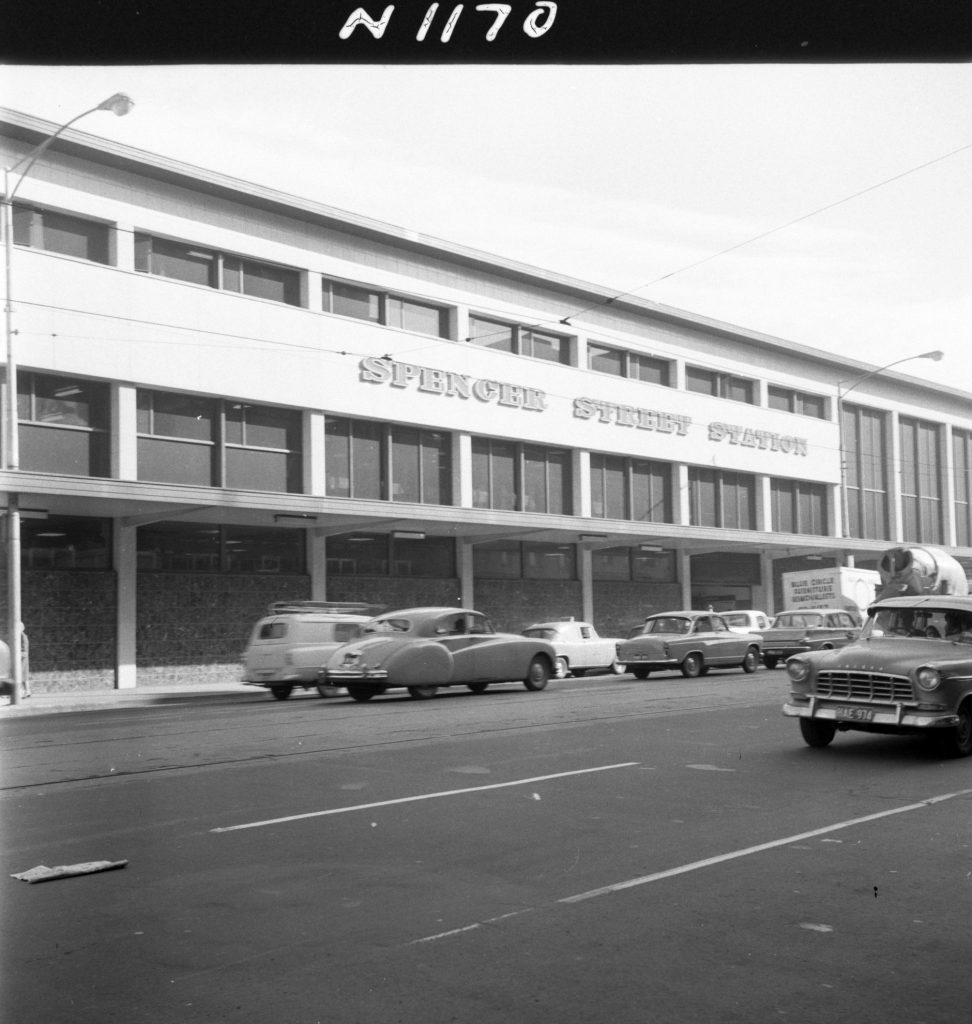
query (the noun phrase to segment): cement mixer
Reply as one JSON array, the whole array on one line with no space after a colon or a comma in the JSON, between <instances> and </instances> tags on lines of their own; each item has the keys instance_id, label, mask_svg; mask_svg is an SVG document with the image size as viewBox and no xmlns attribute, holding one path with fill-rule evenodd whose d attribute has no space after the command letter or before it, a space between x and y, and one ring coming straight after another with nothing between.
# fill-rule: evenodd
<instances>
[{"instance_id":1,"label":"cement mixer","mask_svg":"<svg viewBox=\"0 0 972 1024\"><path fill-rule=\"evenodd\" d=\"M922 546L892 548L883 553L877 564L882 583L876 596L877 600L899 596L922 594L949 595L969 595L969 586L964 570L956 559L939 548Z\"/></svg>"}]
</instances>

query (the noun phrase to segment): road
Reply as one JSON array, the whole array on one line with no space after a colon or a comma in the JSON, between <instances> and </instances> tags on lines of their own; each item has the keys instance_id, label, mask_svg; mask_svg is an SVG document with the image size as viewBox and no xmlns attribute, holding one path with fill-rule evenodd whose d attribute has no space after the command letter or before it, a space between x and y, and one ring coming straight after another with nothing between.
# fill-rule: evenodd
<instances>
[{"instance_id":1,"label":"road","mask_svg":"<svg viewBox=\"0 0 972 1024\"><path fill-rule=\"evenodd\" d=\"M4 964L0 1010L7 1023L338 1024L508 1024L728 1024L773 1021L871 1024L966 1024L969 1003L972 783L969 761L941 761L919 740L844 734L823 752L804 747L793 722L781 718L784 673L761 670L752 677L729 671L694 680L665 676L562 680L537 695L511 685L476 696L456 689L428 702L390 696L365 704L303 696L276 703L262 693L158 707L40 716L0 722ZM128 861L124 869L31 885L9 877L24 869L105 859Z\"/></svg>"}]
</instances>

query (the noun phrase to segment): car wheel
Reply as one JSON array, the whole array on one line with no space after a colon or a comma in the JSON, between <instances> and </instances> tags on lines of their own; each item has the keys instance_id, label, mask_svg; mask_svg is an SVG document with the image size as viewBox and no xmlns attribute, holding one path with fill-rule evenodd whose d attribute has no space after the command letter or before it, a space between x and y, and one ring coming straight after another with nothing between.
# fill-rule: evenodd
<instances>
[{"instance_id":1,"label":"car wheel","mask_svg":"<svg viewBox=\"0 0 972 1024\"><path fill-rule=\"evenodd\" d=\"M743 671L747 673L752 673L756 671L759 665L759 657L757 648L750 647L747 651L742 664Z\"/></svg>"},{"instance_id":2,"label":"car wheel","mask_svg":"<svg viewBox=\"0 0 972 1024\"><path fill-rule=\"evenodd\" d=\"M538 656L533 659L529 666L527 674L523 682L527 690L534 691L541 691L547 686L550 676L550 666L548 661L544 658Z\"/></svg>"},{"instance_id":3,"label":"car wheel","mask_svg":"<svg viewBox=\"0 0 972 1024\"><path fill-rule=\"evenodd\" d=\"M691 653L685 657L680 667L683 676L689 678L694 678L703 674L704 664L702 656L697 653Z\"/></svg>"},{"instance_id":4,"label":"car wheel","mask_svg":"<svg viewBox=\"0 0 972 1024\"><path fill-rule=\"evenodd\" d=\"M648 679L651 670L645 667L637 666L631 669L633 674L637 679L641 680Z\"/></svg>"},{"instance_id":5,"label":"car wheel","mask_svg":"<svg viewBox=\"0 0 972 1024\"><path fill-rule=\"evenodd\" d=\"M569 664L566 658L559 656L554 659L553 676L558 679L565 678L570 672Z\"/></svg>"},{"instance_id":6,"label":"car wheel","mask_svg":"<svg viewBox=\"0 0 972 1024\"><path fill-rule=\"evenodd\" d=\"M355 702L366 702L372 699L379 691L372 687L355 684L348 684L347 689L349 695Z\"/></svg>"},{"instance_id":7,"label":"car wheel","mask_svg":"<svg viewBox=\"0 0 972 1024\"><path fill-rule=\"evenodd\" d=\"M439 688L434 685L419 685L407 687L408 691L411 698L418 700L426 700L435 697Z\"/></svg>"},{"instance_id":8,"label":"car wheel","mask_svg":"<svg viewBox=\"0 0 972 1024\"><path fill-rule=\"evenodd\" d=\"M836 733L836 727L832 722L807 718L800 718L799 722L801 734L804 740L810 747L821 748L828 746L832 741Z\"/></svg>"},{"instance_id":9,"label":"car wheel","mask_svg":"<svg viewBox=\"0 0 972 1024\"><path fill-rule=\"evenodd\" d=\"M317 685L316 688L320 697L325 698L329 698L338 696L340 692L340 687L329 685Z\"/></svg>"},{"instance_id":10,"label":"car wheel","mask_svg":"<svg viewBox=\"0 0 972 1024\"><path fill-rule=\"evenodd\" d=\"M609 667L609 671L615 675L620 675L625 674L627 670L627 666L617 660L614 660Z\"/></svg>"},{"instance_id":11,"label":"car wheel","mask_svg":"<svg viewBox=\"0 0 972 1024\"><path fill-rule=\"evenodd\" d=\"M958 710L959 724L953 728L934 735L938 749L945 757L956 758L972 755L972 701L967 700Z\"/></svg>"},{"instance_id":12,"label":"car wheel","mask_svg":"<svg viewBox=\"0 0 972 1024\"><path fill-rule=\"evenodd\" d=\"M293 686L289 685L271 686L271 692L274 698L278 700L285 700L289 698L293 690Z\"/></svg>"},{"instance_id":13,"label":"car wheel","mask_svg":"<svg viewBox=\"0 0 972 1024\"><path fill-rule=\"evenodd\" d=\"M766 668L771 670L776 668L779 662L779 657L772 655L763 655L763 663L766 667Z\"/></svg>"},{"instance_id":14,"label":"car wheel","mask_svg":"<svg viewBox=\"0 0 972 1024\"><path fill-rule=\"evenodd\" d=\"M475 694L480 694L486 691L489 684L485 682L476 682L467 684L468 689Z\"/></svg>"}]
</instances>

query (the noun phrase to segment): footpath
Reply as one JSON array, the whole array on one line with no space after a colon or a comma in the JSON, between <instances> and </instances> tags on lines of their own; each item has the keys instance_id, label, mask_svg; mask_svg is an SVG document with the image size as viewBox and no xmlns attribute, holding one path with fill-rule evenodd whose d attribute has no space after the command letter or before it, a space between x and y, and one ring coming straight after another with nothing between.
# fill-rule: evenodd
<instances>
[{"instance_id":1,"label":"footpath","mask_svg":"<svg viewBox=\"0 0 972 1024\"><path fill-rule=\"evenodd\" d=\"M212 683L195 685L189 684L166 687L138 687L129 689L69 692L35 692L29 697L22 696L18 705L11 705L9 696L0 696L0 721L21 717L62 712L99 711L138 707L169 706L187 703L212 703L230 699L251 698L257 700L272 700L268 691L260 687L250 686L240 682L220 683Z\"/></svg>"}]
</instances>

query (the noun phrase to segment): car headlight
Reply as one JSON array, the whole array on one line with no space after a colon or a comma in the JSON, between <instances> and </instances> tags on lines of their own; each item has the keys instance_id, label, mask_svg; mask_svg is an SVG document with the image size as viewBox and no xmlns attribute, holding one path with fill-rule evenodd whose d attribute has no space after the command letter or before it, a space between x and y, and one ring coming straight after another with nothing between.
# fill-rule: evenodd
<instances>
[{"instance_id":1,"label":"car headlight","mask_svg":"<svg viewBox=\"0 0 972 1024\"><path fill-rule=\"evenodd\" d=\"M932 691L938 688L942 682L942 677L939 671L930 667L923 667L918 670L916 678L918 686L923 690L928 691Z\"/></svg>"},{"instance_id":2,"label":"car headlight","mask_svg":"<svg viewBox=\"0 0 972 1024\"><path fill-rule=\"evenodd\" d=\"M794 658L790 658L786 663L786 670L791 681L798 683L802 683L806 681L810 674L810 665L806 661Z\"/></svg>"}]
</instances>

